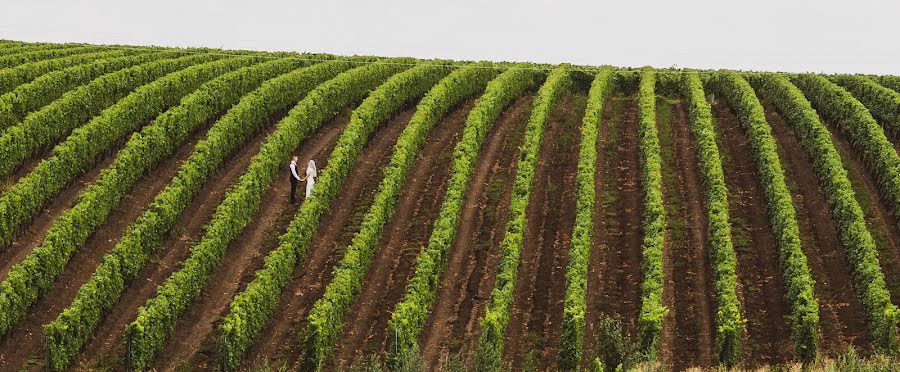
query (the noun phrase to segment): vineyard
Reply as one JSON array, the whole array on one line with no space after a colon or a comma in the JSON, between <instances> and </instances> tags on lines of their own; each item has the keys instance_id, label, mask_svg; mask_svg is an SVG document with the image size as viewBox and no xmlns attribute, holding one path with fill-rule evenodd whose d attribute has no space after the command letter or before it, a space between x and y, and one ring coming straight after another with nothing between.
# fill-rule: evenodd
<instances>
[{"instance_id":1,"label":"vineyard","mask_svg":"<svg viewBox=\"0 0 900 372\"><path fill-rule=\"evenodd\" d=\"M30 43L0 40L0 370L340 370L378 366L390 370L573 370L763 368L859 357L896 368L900 348L900 77L548 65L205 49ZM289 162L293 155L318 163L320 173L310 196L290 204Z\"/></svg>"}]
</instances>

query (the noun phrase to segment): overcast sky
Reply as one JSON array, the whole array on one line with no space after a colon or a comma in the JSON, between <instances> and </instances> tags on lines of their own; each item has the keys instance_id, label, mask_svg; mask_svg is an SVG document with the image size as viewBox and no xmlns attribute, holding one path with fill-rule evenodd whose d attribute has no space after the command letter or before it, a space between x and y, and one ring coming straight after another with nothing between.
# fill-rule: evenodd
<instances>
[{"instance_id":1,"label":"overcast sky","mask_svg":"<svg viewBox=\"0 0 900 372\"><path fill-rule=\"evenodd\" d=\"M238 49L281 50L432 58L479 59L599 65L751 69L802 72L852 72L900 75L900 4L895 1L769 0L741 1L717 0L649 1L545 1L399 0L357 1L337 0L297 1L249 0L148 1L98 0L67 1L29 0L5 0L0 13L0 38L30 41L106 43L177 46L206 46Z\"/></svg>"}]
</instances>

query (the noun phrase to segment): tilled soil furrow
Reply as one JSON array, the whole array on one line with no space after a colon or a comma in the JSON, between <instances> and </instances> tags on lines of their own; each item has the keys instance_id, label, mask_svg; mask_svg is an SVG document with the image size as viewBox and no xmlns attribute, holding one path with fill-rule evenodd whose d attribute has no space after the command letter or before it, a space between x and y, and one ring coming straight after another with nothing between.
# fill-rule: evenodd
<instances>
[{"instance_id":1,"label":"tilled soil furrow","mask_svg":"<svg viewBox=\"0 0 900 372\"><path fill-rule=\"evenodd\" d=\"M457 234L448 256L447 268L436 293L436 299L428 322L420 338L420 342L425 370L432 370L445 363L450 353L460 353L464 342L472 342L473 336L468 321L474 318L487 299L484 283L489 282L499 257L495 248L502 237L516 165L515 160L527 120L527 115L532 99L530 95L519 99L505 110L488 136L478 157L461 214Z\"/></svg>"},{"instance_id":2,"label":"tilled soil furrow","mask_svg":"<svg viewBox=\"0 0 900 372\"><path fill-rule=\"evenodd\" d=\"M778 145L779 156L783 163L786 180L791 191L795 206L801 235L801 240L815 283L815 289L819 302L820 324L820 339L819 347L822 352L833 356L844 352L848 346L852 345L865 350L869 348L870 342L864 309L853 288L851 271L838 232L837 226L831 215L824 192L819 184L810 159L799 143L792 130L780 115L769 108L765 114Z\"/></svg>"},{"instance_id":3,"label":"tilled soil furrow","mask_svg":"<svg viewBox=\"0 0 900 372\"><path fill-rule=\"evenodd\" d=\"M214 368L218 336L215 327L227 310L228 305L236 294L252 280L254 272L262 267L264 257L277 245L278 239L293 218L300 204L290 205L289 200L290 184L280 178L271 186L269 191L254 219L231 245L223 263L198 301L186 313L156 364L161 369L172 369L183 365L193 368ZM390 148L412 114L408 109L392 119L376 132L365 148L383 149ZM329 166L326 161L336 141L308 145L301 145L296 154L300 159L299 164L304 164L310 159L316 160L321 172ZM350 117L342 115L337 119L342 123L341 128L345 127ZM304 184L300 183L297 191L302 197Z\"/></svg>"},{"instance_id":4,"label":"tilled soil furrow","mask_svg":"<svg viewBox=\"0 0 900 372\"><path fill-rule=\"evenodd\" d=\"M121 365L124 352L124 330L126 325L133 321L139 307L155 294L156 288L178 268L180 263L188 257L190 248L202 235L202 227L207 222L223 199L226 191L246 170L253 156L257 154L267 136L275 130L275 119L284 115L274 115L267 126L266 130L246 142L230 159L225 161L207 183L203 186L178 220L177 224L160 245L154 255L134 280L126 288L120 300L109 312L97 328L91 341L85 345L79 364L86 368L100 368L104 366ZM339 132L340 125L333 125L332 133ZM318 133L317 138L326 134Z\"/></svg>"},{"instance_id":5,"label":"tilled soil furrow","mask_svg":"<svg viewBox=\"0 0 900 372\"><path fill-rule=\"evenodd\" d=\"M600 316L600 305L604 286L608 286L609 277L601 275L605 269L606 265L605 256L609 239L604 225L608 208L614 208L603 203L607 188L612 191L616 187L608 182L608 175L616 171L612 166L615 154L615 143L618 138L617 126L622 117L622 101L611 97L603 104L603 112L600 118L599 131L597 142L597 170L594 176L594 225L590 259L588 263L587 292L585 299L584 330L584 344L581 368L588 369L592 362L588 356L598 355L596 341L597 335L597 323Z\"/></svg>"},{"instance_id":6,"label":"tilled soil furrow","mask_svg":"<svg viewBox=\"0 0 900 372\"><path fill-rule=\"evenodd\" d=\"M586 350L595 350L600 348L605 330L599 328L602 319L620 323L623 333L630 338L636 338L638 317L641 303L641 212L640 169L638 153L637 118L637 100L633 98L611 98L604 110L599 138L597 186L593 249L588 284L587 319L593 319L586 324Z\"/></svg>"},{"instance_id":7,"label":"tilled soil furrow","mask_svg":"<svg viewBox=\"0 0 900 372\"><path fill-rule=\"evenodd\" d=\"M664 331L662 339L662 360L664 364L673 366L675 370L683 370L690 367L710 367L716 364L717 358L714 347L715 307L713 281L706 244L707 220L697 161L685 108L681 102L670 105L658 99L659 110L669 110L670 119L667 130L663 115L657 116L663 162L663 192L667 213L666 244L664 248L664 256L667 264L664 268L666 281L663 298L664 303L670 310L664 321Z\"/></svg>"},{"instance_id":8,"label":"tilled soil furrow","mask_svg":"<svg viewBox=\"0 0 900 372\"><path fill-rule=\"evenodd\" d=\"M468 112L472 109L472 102L468 102L443 119L433 128L410 170L405 185L401 190L393 218L384 226L384 234L358 297L351 307L341 336L335 350L334 364L342 368L367 354L376 353L381 356L388 346L387 323L394 308L404 294L407 281L413 272L416 256L427 242L435 219L439 211L450 175L450 165L454 148L462 133Z\"/></svg>"},{"instance_id":9,"label":"tilled soil furrow","mask_svg":"<svg viewBox=\"0 0 900 372\"><path fill-rule=\"evenodd\" d=\"M320 228L311 241L306 254L295 271L293 278L283 292L273 315L263 329L258 341L245 355L246 364L251 365L264 359L286 364L292 368L297 368L302 358L302 350L298 340L298 331L302 329L308 312L316 300L322 296L332 273L332 269L339 261L345 247L359 226L362 216L372 203L377 186L397 137L408 122L414 112L406 110L393 118L378 131L364 149L354 164L338 198L319 223Z\"/></svg>"},{"instance_id":10,"label":"tilled soil furrow","mask_svg":"<svg viewBox=\"0 0 900 372\"><path fill-rule=\"evenodd\" d=\"M742 306L742 313L747 322L742 348L742 360L749 366L760 366L784 363L790 361L794 353L789 331L790 327L788 319L790 312L780 267L778 246L767 215L767 203L749 142L742 130L738 118L722 103L712 105L720 152L723 156L723 169L727 186L732 230L732 238L737 259L738 293Z\"/></svg>"},{"instance_id":11,"label":"tilled soil furrow","mask_svg":"<svg viewBox=\"0 0 900 372\"><path fill-rule=\"evenodd\" d=\"M109 252L127 228L151 202L154 196L168 184L175 175L180 165L192 153L195 143L205 136L205 130L196 133L172 155L142 177L125 196L119 206L115 208L104 223L71 258L51 289L30 308L28 316L22 320L17 328L0 341L0 349L4 355L0 359L0 369L23 367L36 370L41 368L44 360L42 352L43 325L53 320L65 307L69 305L80 287L89 279L105 254ZM61 215L67 209L58 211Z\"/></svg>"},{"instance_id":12,"label":"tilled soil furrow","mask_svg":"<svg viewBox=\"0 0 900 372\"><path fill-rule=\"evenodd\" d=\"M514 301L505 343L506 360L511 361L514 370L521 369L525 359L531 359L541 370L555 366L565 289L565 269L575 216L575 178L577 171L580 126L585 102L583 94L570 94L563 97L554 109L545 132L528 209L528 221L517 278Z\"/></svg>"}]
</instances>

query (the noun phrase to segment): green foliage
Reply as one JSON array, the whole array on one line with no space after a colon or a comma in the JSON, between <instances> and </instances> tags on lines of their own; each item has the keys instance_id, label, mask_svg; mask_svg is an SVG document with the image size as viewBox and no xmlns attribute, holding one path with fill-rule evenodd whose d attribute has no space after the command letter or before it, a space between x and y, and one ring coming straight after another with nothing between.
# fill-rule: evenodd
<instances>
[{"instance_id":1,"label":"green foliage","mask_svg":"<svg viewBox=\"0 0 900 372\"><path fill-rule=\"evenodd\" d=\"M791 309L791 331L797 355L801 361L808 362L814 360L817 352L819 315L818 303L814 290L814 282L801 246L799 229L790 192L785 182L785 177L777 151L777 145L766 120L764 110L753 89L747 81L737 73L724 71L714 75L710 82L713 91L723 96L737 115L747 133L759 176L764 189L769 217L779 249L779 260L787 293L786 297Z\"/></svg>"},{"instance_id":2,"label":"green foliage","mask_svg":"<svg viewBox=\"0 0 900 372\"><path fill-rule=\"evenodd\" d=\"M666 219L662 195L662 183L660 146L656 124L656 96L655 92L656 76L652 69L646 68L641 73L639 91L638 111L639 126L638 130L641 176L640 180L642 195L642 263L641 306L638 320L639 352L650 360L655 360L658 353L664 318L668 310L662 305L663 282L663 250Z\"/></svg>"},{"instance_id":3,"label":"green foliage","mask_svg":"<svg viewBox=\"0 0 900 372\"><path fill-rule=\"evenodd\" d=\"M539 90L534 102L522 145L517 167L513 190L510 201L509 215L503 239L500 244L500 262L497 269L495 284L485 309L485 313L480 319L481 332L476 357L476 370L498 370L502 368L503 341L509 321L520 258L527 222L527 210L545 127L554 106L562 95L570 88L572 81L567 65L561 65L553 70Z\"/></svg>"},{"instance_id":4,"label":"green foliage","mask_svg":"<svg viewBox=\"0 0 900 372\"><path fill-rule=\"evenodd\" d=\"M896 353L898 345L897 325L900 320L900 311L892 303L878 259L878 253L873 239L867 227L864 214L858 202L840 156L831 139L831 134L819 118L817 113L801 91L785 77L774 75L755 75L751 80L758 90L774 102L779 111L785 115L813 162L814 169L823 188L849 262L852 270L856 293L866 307L870 331L877 347L888 353Z\"/></svg>"},{"instance_id":5,"label":"green foliage","mask_svg":"<svg viewBox=\"0 0 900 372\"><path fill-rule=\"evenodd\" d=\"M73 210L92 210L96 221L89 227L99 227L143 173L151 169L161 160L171 155L188 137L205 123L237 102L243 94L255 89L264 81L298 67L299 61L277 59L228 73L205 84L195 92L185 97L178 106L167 111L140 132L132 137L119 153L111 166L103 171L95 184L89 187ZM98 269L96 279L92 278L86 287L84 295L76 297L76 303L64 312L59 319L45 326L45 344L51 369L60 370L67 368L76 356L79 349L89 338L100 319L100 310L107 310L124 288L119 286L103 287L106 291L97 293L97 279L103 279L103 283L125 284L124 275L117 275L128 268L112 266L119 261L113 253ZM88 236L92 230L78 232L82 236ZM152 229L143 233L152 235ZM132 266L136 263L125 261ZM131 278L137 273L129 273ZM131 257L120 257L125 260Z\"/></svg>"},{"instance_id":6,"label":"green foliage","mask_svg":"<svg viewBox=\"0 0 900 372\"><path fill-rule=\"evenodd\" d=\"M427 245L417 256L415 273L408 284L403 300L396 305L388 324L389 332L396 341L391 348L391 361L395 361L399 356L417 350L419 337L426 323L435 298L438 283L445 268L444 263L456 232L465 194L468 188L480 148L486 136L490 132L502 110L536 84L539 75L532 70L513 68L505 71L488 83L482 95L475 103L467 118L461 139L454 148L450 174L447 190ZM459 100L461 95L474 93L485 83L479 79L479 84L457 93L453 100Z\"/></svg>"},{"instance_id":7,"label":"green foliage","mask_svg":"<svg viewBox=\"0 0 900 372\"><path fill-rule=\"evenodd\" d=\"M23 47L20 53L11 54L0 56L0 69L7 69L16 67L24 64L58 58L81 53L100 51L102 47L77 45L55 44L45 44L31 47Z\"/></svg>"},{"instance_id":8,"label":"green foliage","mask_svg":"<svg viewBox=\"0 0 900 372\"><path fill-rule=\"evenodd\" d=\"M900 135L900 94L896 91L881 85L871 78L861 75L836 75L830 77L832 81L837 83L847 90L867 108L874 117L878 119L884 130L895 136ZM890 84L895 81L900 82L896 77L886 77L881 80L883 84L900 88L900 84Z\"/></svg>"},{"instance_id":9,"label":"green foliage","mask_svg":"<svg viewBox=\"0 0 900 372\"><path fill-rule=\"evenodd\" d=\"M12 68L0 70L0 94L4 94L12 90L19 85L26 83L44 74L69 67L111 58L146 53L127 50L112 50L96 47L98 48L85 48L82 53L46 60L28 63Z\"/></svg>"},{"instance_id":10,"label":"green foliage","mask_svg":"<svg viewBox=\"0 0 900 372\"><path fill-rule=\"evenodd\" d=\"M426 64L412 68L391 78L370 95L354 112L350 122L328 160L326 170L319 179L311 197L303 205L286 232L281 238L278 247L269 254L263 268L256 273L256 277L244 292L240 293L231 304L229 313L219 327L221 335L219 346L220 364L223 369L237 369L246 350L256 339L277 305L280 295L290 280L295 266L304 256L307 247L323 214L327 211L350 172L352 166L371 134L399 108L422 95L441 78L450 72L450 68L430 66ZM413 132L420 126L429 126L432 107L425 104L433 99L431 93L421 104L398 141L397 148L407 145L412 132L415 140L425 139L425 133ZM396 151L389 170L396 166ZM459 77L457 73L446 79L452 80ZM438 87L431 91L442 91Z\"/></svg>"},{"instance_id":11,"label":"green foliage","mask_svg":"<svg viewBox=\"0 0 900 372\"><path fill-rule=\"evenodd\" d=\"M54 102L38 111L28 115L22 122L8 128L0 136L0 177L7 176L31 156L62 139L80 125L88 121L142 85L150 83L166 75L193 65L218 59L220 57L203 55L192 55L179 58L151 62L105 75L73 91L68 92ZM8 227L3 224L0 228L0 247L8 243Z\"/></svg>"},{"instance_id":12,"label":"green foliage","mask_svg":"<svg viewBox=\"0 0 900 372\"><path fill-rule=\"evenodd\" d=\"M566 285L558 366L560 370L577 370L581 361L581 351L584 343L583 332L585 322L587 279L588 265L593 244L593 227L595 203L595 175L597 171L597 146L599 135L599 125L605 103L613 88L612 75L606 68L598 72L591 85L581 131L581 140L576 180L576 215L572 235L572 242L568 254L569 260L566 272Z\"/></svg>"},{"instance_id":13,"label":"green foliage","mask_svg":"<svg viewBox=\"0 0 900 372\"><path fill-rule=\"evenodd\" d=\"M709 255L714 276L715 295L717 304L716 325L716 344L720 362L730 367L736 363L740 353L741 337L745 322L740 315L740 304L737 293L737 264L735 251L732 242L731 226L729 220L728 190L726 186L715 131L713 126L711 108L706 98L701 79L695 71L684 74L681 86L683 96L688 100L691 128L696 146L698 163L704 188L705 202L707 210Z\"/></svg>"},{"instance_id":14,"label":"green foliage","mask_svg":"<svg viewBox=\"0 0 900 372\"><path fill-rule=\"evenodd\" d=\"M175 146L175 138L149 142L155 131L167 131L184 138L198 123L183 122L188 118L178 115L164 125L148 126L147 133L135 135L115 160L113 166L103 171L96 182L81 194L74 206L63 213L52 225L40 245L27 255L23 261L13 266L0 286L0 335L7 334L27 313L29 306L48 291L70 258L103 222L130 186L149 167L153 156L157 161L165 155L160 147ZM83 127L79 128L67 141L57 146L51 158L41 163L35 170L3 196L5 201L23 194L28 198L51 197L37 194L47 191L46 185L56 182L54 186L61 188L99 155L139 125L178 103L180 98L194 90L207 80L252 62L246 58L236 59L225 59L192 67L140 88ZM10 204L23 209L24 198ZM202 123L206 118L191 118ZM40 209L39 204L32 212Z\"/></svg>"},{"instance_id":15,"label":"green foliage","mask_svg":"<svg viewBox=\"0 0 900 372\"><path fill-rule=\"evenodd\" d=\"M82 64L47 73L0 96L0 131L19 124L27 114L52 102L71 90L87 83L101 75L136 65L176 56L174 52L165 52L149 53L102 59L92 63Z\"/></svg>"},{"instance_id":16,"label":"green foliage","mask_svg":"<svg viewBox=\"0 0 900 372\"><path fill-rule=\"evenodd\" d=\"M268 136L259 153L252 158L248 169L230 189L205 228L206 232L200 242L191 247L190 257L157 290L157 294L138 310L137 319L126 327L126 365L130 368L139 370L147 368L156 354L161 350L185 309L194 302L221 261L230 242L235 239L249 222L258 208L264 194L276 177L277 171L293 150L324 122L335 115L337 111L363 99L368 93L391 75L403 69L399 64L370 64L341 74L315 88L289 112L288 116L278 123L275 132ZM327 169L321 176L316 189L323 190L322 179L326 178ZM276 263L271 256L266 259L266 265Z\"/></svg>"}]
</instances>

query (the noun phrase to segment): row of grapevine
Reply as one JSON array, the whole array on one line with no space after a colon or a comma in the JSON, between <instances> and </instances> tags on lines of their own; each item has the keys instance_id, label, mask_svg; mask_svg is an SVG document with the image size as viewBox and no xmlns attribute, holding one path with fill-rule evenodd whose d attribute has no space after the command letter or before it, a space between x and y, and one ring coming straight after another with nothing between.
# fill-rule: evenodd
<instances>
[{"instance_id":1,"label":"row of grapevine","mask_svg":"<svg viewBox=\"0 0 900 372\"><path fill-rule=\"evenodd\" d=\"M26 115L52 102L71 90L83 85L104 74L141 64L176 55L170 52L130 55L114 58L103 59L89 64L78 65L45 74L28 83L20 85L13 90L0 96L0 134L8 127L16 125L24 119Z\"/></svg>"},{"instance_id":2,"label":"row of grapevine","mask_svg":"<svg viewBox=\"0 0 900 372\"><path fill-rule=\"evenodd\" d=\"M55 147L52 154L3 194L0 198L0 248L9 244L19 226L36 215L44 205L78 175L85 171L98 155L106 151L126 134L167 107L175 104L179 98L209 78L210 68L222 66L210 61L208 65L201 65L174 73L139 88L132 94L106 109L87 124L75 130L66 140ZM20 144L26 140L18 136L20 127L34 127L36 132L51 129L38 127L39 123L59 123L40 120L45 112L52 111L52 117L70 119L78 114L64 109L69 105L63 103L29 116L22 126L10 128L0 139L0 144L8 144L2 140L19 137ZM177 63L178 67L184 68L208 59L202 58L193 58ZM78 101L89 100L91 96L80 96ZM7 155L15 149L7 148ZM61 101L70 101L64 97Z\"/></svg>"},{"instance_id":3,"label":"row of grapevine","mask_svg":"<svg viewBox=\"0 0 900 372\"><path fill-rule=\"evenodd\" d=\"M68 308L50 325L46 327L48 348L57 347L76 350L89 336L104 314L120 297L126 283L130 282L144 266L163 238L171 229L198 191L222 162L236 150L271 114L289 107L317 85L350 67L346 62L330 62L292 72L268 81L245 97L209 130L206 139L198 143L190 157L183 163L174 179L154 200L149 209L130 226L123 237L106 257L90 279L79 291L72 305ZM52 358L54 353L51 349L51 364L55 364Z\"/></svg>"},{"instance_id":4,"label":"row of grapevine","mask_svg":"<svg viewBox=\"0 0 900 372\"><path fill-rule=\"evenodd\" d=\"M395 178L396 172L403 172L393 160L385 172L384 181L351 244L345 249L343 258L333 270L333 277L321 298L317 300L310 311L305 326L306 330L301 340L306 350L306 363L316 369L321 369L343 327L344 316L357 295L378 245L383 227L390 217L394 202L388 199L393 195L383 187L398 187L406 178ZM302 214L294 221L302 225L308 219L314 222L302 227L296 226L294 230L307 236L302 245L303 249L307 246L315 225L337 194L366 141L378 124L388 119L393 112L424 95L452 70L444 66L425 66L417 67L395 77L380 87L355 111L350 123L339 140L328 162L328 170L322 179L321 191L312 195L310 202L304 204ZM285 241L297 241L288 236ZM412 154L409 163L416 158ZM389 92L405 92L399 94Z\"/></svg>"},{"instance_id":5,"label":"row of grapevine","mask_svg":"<svg viewBox=\"0 0 900 372\"><path fill-rule=\"evenodd\" d=\"M664 239L666 224L666 218L662 194L662 186L660 146L656 124L656 96L655 92L656 78L655 72L648 68L641 72L639 87L639 126L638 130L639 144L639 156L641 172L640 182L642 193L642 263L641 306L638 321L639 352L649 360L655 360L658 354L664 318L668 310L664 306L662 302L664 273L663 262Z\"/></svg>"},{"instance_id":6,"label":"row of grapevine","mask_svg":"<svg viewBox=\"0 0 900 372\"><path fill-rule=\"evenodd\" d=\"M856 99L846 90L822 76L805 74L792 76L792 80L803 92L822 116L829 120L849 140L857 155L863 159L865 165L874 178L883 198L896 218L900 218L900 158L892 144L887 138L882 127L875 120L865 106Z\"/></svg>"},{"instance_id":7,"label":"row of grapevine","mask_svg":"<svg viewBox=\"0 0 900 372\"><path fill-rule=\"evenodd\" d=\"M836 75L830 77L832 81L837 83L850 92L867 108L874 117L878 119L884 130L895 136L900 135L900 93L891 89L882 86L872 79L861 75Z\"/></svg>"},{"instance_id":8,"label":"row of grapevine","mask_svg":"<svg viewBox=\"0 0 900 372\"><path fill-rule=\"evenodd\" d=\"M62 139L78 126L81 125L143 84L147 84L163 76L196 64L215 60L219 57L200 55L193 55L179 58L150 62L130 68L105 75L73 91L67 92L60 98L40 110L27 115L23 121L6 129L0 136L0 150L3 156L0 160L0 177L7 176L31 156Z\"/></svg>"},{"instance_id":9,"label":"row of grapevine","mask_svg":"<svg viewBox=\"0 0 900 372\"><path fill-rule=\"evenodd\" d=\"M514 67L502 73L487 84L483 94L475 103L467 118L466 124L461 138L454 149L450 173L450 178L441 209L435 222L427 246L417 255L415 271L407 286L403 300L396 305L388 324L389 334L393 335L393 344L391 348L391 361L396 362L409 353L415 353L418 347L417 341L426 323L435 298L437 286L445 268L445 261L456 233L466 191L469 186L477 157L484 140L495 124L502 111L527 90L533 88L537 83L541 75L533 70Z\"/></svg>"},{"instance_id":10,"label":"row of grapevine","mask_svg":"<svg viewBox=\"0 0 900 372\"><path fill-rule=\"evenodd\" d=\"M30 81L44 74L69 67L104 59L117 57L127 55L139 54L144 52L128 50L110 50L101 48L87 49L84 53L75 54L58 58L28 63L12 68L0 70L0 94L6 93L13 89L17 86Z\"/></svg>"},{"instance_id":11,"label":"row of grapevine","mask_svg":"<svg viewBox=\"0 0 900 372\"><path fill-rule=\"evenodd\" d=\"M326 62L321 64L294 71L265 82L262 86L246 96L208 131L207 138L199 142L190 156L181 166L173 181L155 197L149 208L128 227L124 235L110 253L105 256L92 276L79 290L71 305L67 308L51 323L45 326L45 342L47 346L50 366L55 369L65 368L79 348L89 339L107 311L112 308L124 292L126 285L135 279L193 199L219 166L230 156L273 114L290 107L318 85L351 67L347 62Z\"/></svg>"},{"instance_id":12,"label":"row of grapevine","mask_svg":"<svg viewBox=\"0 0 900 372\"><path fill-rule=\"evenodd\" d=\"M766 120L764 110L752 87L740 74L724 71L713 76L710 82L713 91L723 96L738 117L747 134L767 202L769 219L779 248L779 261L782 269L787 301L791 308L791 333L798 358L805 362L813 361L817 353L819 317L819 308L814 289L814 281L807 263L807 259L801 247L800 234L791 194L785 181L785 177L777 151L777 145Z\"/></svg>"},{"instance_id":13,"label":"row of grapevine","mask_svg":"<svg viewBox=\"0 0 900 372\"><path fill-rule=\"evenodd\" d=\"M271 253L272 263L256 273L256 278L231 304L229 313L219 327L221 335L219 350L222 368L226 370L238 368L242 357L247 348L254 342L274 310L280 295L291 276L297 261L301 260L312 234L304 231L313 231L319 219L306 217L305 211L312 207L304 207L296 219L301 225L290 228L291 235L285 235L276 250ZM393 164L401 160L411 162L428 132L449 108L482 87L487 78L493 75L492 70L476 66L465 67L453 72L441 81L426 94L406 128L399 136L391 165L386 172L390 172L397 167L402 167L405 163ZM327 205L321 198L310 199L309 205L316 201L320 208ZM375 197L376 202L387 202L383 198ZM396 188L403 183L395 180ZM383 184L388 181L387 175Z\"/></svg>"},{"instance_id":14,"label":"row of grapevine","mask_svg":"<svg viewBox=\"0 0 900 372\"><path fill-rule=\"evenodd\" d=\"M370 64L343 73L317 87L295 106L286 117L278 123L276 131L269 135L259 153L252 158L248 169L230 189L205 228L206 232L199 243L192 246L190 256L157 290L157 294L140 308L136 318L126 329L126 365L130 368L141 370L148 367L157 353L161 350L182 314L196 299L223 258L228 246L249 223L259 206L262 198L275 178L278 169L297 146L325 121L336 114L338 110L362 99L373 89L391 75L403 69L401 64Z\"/></svg>"},{"instance_id":15,"label":"row of grapevine","mask_svg":"<svg viewBox=\"0 0 900 372\"><path fill-rule=\"evenodd\" d=\"M79 215L82 220L92 221L69 231L68 240L78 249L77 243L82 243L104 222L141 175L151 169L161 160L171 155L188 137L205 123L238 101L242 95L258 87L263 81L298 67L300 63L294 60L277 60L245 67L212 80L202 86L195 92L183 98L180 104L162 114L152 123L134 135L117 155L112 165L102 171L97 181L87 189L74 207L63 214L59 221L67 221L69 213ZM78 348L54 348L55 344L47 343L50 359L58 369L76 355ZM76 331L80 323L65 331ZM66 262L68 257L64 257L61 261Z\"/></svg>"},{"instance_id":16,"label":"row of grapevine","mask_svg":"<svg viewBox=\"0 0 900 372\"><path fill-rule=\"evenodd\" d=\"M589 261L592 253L595 202L595 176L597 172L597 148L600 120L606 100L613 90L612 73L605 69L598 72L593 81L590 90L581 129L581 139L576 180L576 216L572 234L572 242L568 253L569 259L566 271L566 285L558 366L560 370L568 371L577 370L580 364L584 339L585 314L587 310L586 297Z\"/></svg>"},{"instance_id":17,"label":"row of grapevine","mask_svg":"<svg viewBox=\"0 0 900 372\"><path fill-rule=\"evenodd\" d=\"M796 86L783 76L771 75L754 75L751 81L762 94L771 99L792 125L801 143L813 161L814 169L825 192L832 216L837 223L840 236L853 273L854 289L867 310L870 330L876 345L883 350L890 352L896 351L898 340L897 327L900 320L900 311L891 302L879 261L875 243L866 225L865 217L856 197L840 156L832 141L830 132L821 121L810 103Z\"/></svg>"},{"instance_id":18,"label":"row of grapevine","mask_svg":"<svg viewBox=\"0 0 900 372\"><path fill-rule=\"evenodd\" d=\"M711 105L707 102L703 85L698 73L690 72L684 74L682 85L682 94L688 102L691 126L697 153L697 159L704 188L708 224L707 228L709 255L714 275L714 285L716 301L716 343L719 360L727 366L732 366L738 359L741 347L741 338L745 323L740 314L740 303L737 293L737 257L732 243L731 224L729 214L728 194L712 119Z\"/></svg>"},{"instance_id":19,"label":"row of grapevine","mask_svg":"<svg viewBox=\"0 0 900 372\"><path fill-rule=\"evenodd\" d=\"M75 47L75 44L65 44L43 43L19 43L18 45L14 45L9 48L3 50L3 51L0 55L5 56L48 50L67 48Z\"/></svg>"},{"instance_id":20,"label":"row of grapevine","mask_svg":"<svg viewBox=\"0 0 900 372\"><path fill-rule=\"evenodd\" d=\"M13 42L6 42L0 50L0 56L3 56L20 53L41 44L29 44Z\"/></svg>"},{"instance_id":21,"label":"row of grapevine","mask_svg":"<svg viewBox=\"0 0 900 372\"><path fill-rule=\"evenodd\" d=\"M42 61L61 58L67 56L104 50L102 47L77 45L58 45L50 47L49 45L40 49L36 48L23 53L12 54L0 57L0 69L8 69L27 64Z\"/></svg>"},{"instance_id":22,"label":"row of grapevine","mask_svg":"<svg viewBox=\"0 0 900 372\"><path fill-rule=\"evenodd\" d=\"M900 92L900 76L894 76L891 75L887 76L882 76L874 77L873 79L883 86L891 89L896 92Z\"/></svg>"},{"instance_id":23,"label":"row of grapevine","mask_svg":"<svg viewBox=\"0 0 900 372\"><path fill-rule=\"evenodd\" d=\"M547 122L552 111L559 98L569 89L572 83L571 76L567 66L559 66L552 71L537 93L521 147L509 210L509 219L506 224L504 236L499 248L501 257L498 265L495 283L483 315L480 319L481 332L476 357L476 364L479 369L498 370L502 368L502 358L504 347L504 340L513 303L514 291L527 222L527 211L535 172Z\"/></svg>"},{"instance_id":24,"label":"row of grapevine","mask_svg":"<svg viewBox=\"0 0 900 372\"><path fill-rule=\"evenodd\" d=\"M11 269L0 286L0 335L7 334L27 313L29 306L49 290L71 256L103 222L133 182L150 166L143 161L149 161L154 152L161 151L167 146L176 147L176 138L169 138L159 143L146 142L140 135L136 135L110 169L104 170L98 181L84 192L75 206L62 214L52 225L40 245ZM21 182L13 187L4 197L24 195L17 205L25 213L35 213L40 210L40 203L23 206L26 200L36 201L50 199L46 192L60 189L91 163L96 157L137 127L177 103L179 99L210 79L239 67L253 63L253 59L245 57L217 61L193 67L139 89L74 133L67 141L56 147L53 157L45 161ZM181 117L174 122L148 127L149 132L163 130L174 134L178 131L195 128L198 124L178 121ZM187 137L187 131L178 136Z\"/></svg>"}]
</instances>

